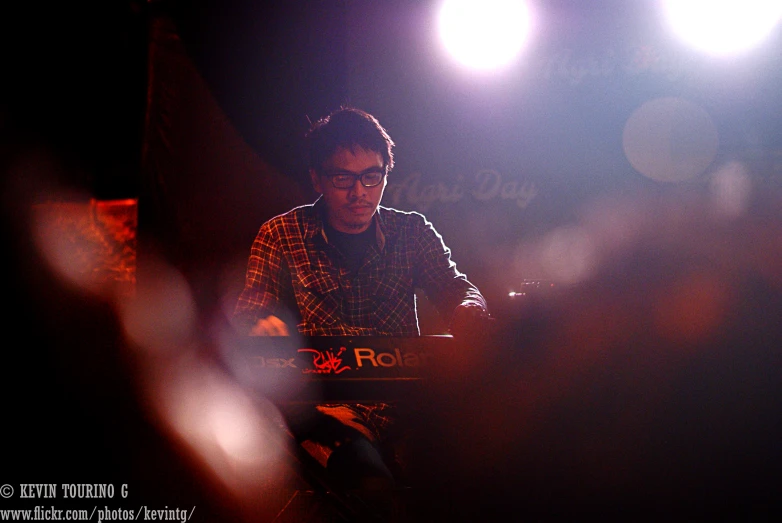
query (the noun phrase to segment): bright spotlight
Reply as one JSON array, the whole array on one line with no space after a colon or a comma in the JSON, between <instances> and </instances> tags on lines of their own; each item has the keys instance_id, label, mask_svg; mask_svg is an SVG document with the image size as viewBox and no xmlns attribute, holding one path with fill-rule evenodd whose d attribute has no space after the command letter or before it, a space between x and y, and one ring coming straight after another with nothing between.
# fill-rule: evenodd
<instances>
[{"instance_id":1,"label":"bright spotlight","mask_svg":"<svg viewBox=\"0 0 782 523\"><path fill-rule=\"evenodd\" d=\"M778 0L664 0L664 7L672 28L678 36L701 51L720 56L727 56L747 50L769 35L782 16L782 1Z\"/></svg>"},{"instance_id":2,"label":"bright spotlight","mask_svg":"<svg viewBox=\"0 0 782 523\"><path fill-rule=\"evenodd\" d=\"M530 28L530 13L525 1L519 0L445 0L440 8L439 17L439 34L448 51L460 62L470 67L478 69L489 69L502 66L508 63L519 53L527 39Z\"/></svg>"}]
</instances>

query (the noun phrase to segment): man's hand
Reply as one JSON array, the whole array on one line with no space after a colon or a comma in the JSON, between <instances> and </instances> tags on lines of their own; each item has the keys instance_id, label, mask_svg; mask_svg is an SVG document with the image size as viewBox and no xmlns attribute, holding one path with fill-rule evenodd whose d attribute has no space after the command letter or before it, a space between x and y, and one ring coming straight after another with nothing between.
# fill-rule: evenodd
<instances>
[{"instance_id":1,"label":"man's hand","mask_svg":"<svg viewBox=\"0 0 782 523\"><path fill-rule=\"evenodd\" d=\"M477 303L465 302L456 307L452 316L450 332L455 336L461 336L469 334L479 334L485 326L486 322L490 319L486 310Z\"/></svg>"},{"instance_id":2,"label":"man's hand","mask_svg":"<svg viewBox=\"0 0 782 523\"><path fill-rule=\"evenodd\" d=\"M250 331L250 336L289 336L289 332L285 323L277 317L273 315L270 315L265 318L259 319Z\"/></svg>"}]
</instances>

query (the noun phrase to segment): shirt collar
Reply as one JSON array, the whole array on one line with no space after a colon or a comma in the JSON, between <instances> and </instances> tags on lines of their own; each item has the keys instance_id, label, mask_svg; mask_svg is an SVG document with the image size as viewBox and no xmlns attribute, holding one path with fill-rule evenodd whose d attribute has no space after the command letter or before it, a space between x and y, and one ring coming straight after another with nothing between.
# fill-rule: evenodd
<instances>
[{"instance_id":1,"label":"shirt collar","mask_svg":"<svg viewBox=\"0 0 782 523\"><path fill-rule=\"evenodd\" d=\"M328 243L324 225L326 221L326 210L325 201L321 194L312 206L314 211L305 229L305 238L310 239L320 236ZM386 240L386 236L384 232L385 225L381 215L381 207L379 206L373 218L376 224L376 238L378 248L382 251L385 246Z\"/></svg>"}]
</instances>

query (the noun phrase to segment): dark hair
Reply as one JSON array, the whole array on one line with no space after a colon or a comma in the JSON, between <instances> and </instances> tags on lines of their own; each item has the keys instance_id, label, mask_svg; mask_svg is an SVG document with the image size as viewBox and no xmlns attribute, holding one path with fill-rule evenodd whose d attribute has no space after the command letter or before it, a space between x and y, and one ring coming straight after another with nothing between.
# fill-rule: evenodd
<instances>
[{"instance_id":1,"label":"dark hair","mask_svg":"<svg viewBox=\"0 0 782 523\"><path fill-rule=\"evenodd\" d=\"M313 123L305 136L309 153L309 167L317 171L321 170L323 165L338 149L343 148L354 152L357 147L380 154L389 173L394 166L393 151L394 143L387 132L374 116L362 110L352 107L343 105L337 110Z\"/></svg>"}]
</instances>

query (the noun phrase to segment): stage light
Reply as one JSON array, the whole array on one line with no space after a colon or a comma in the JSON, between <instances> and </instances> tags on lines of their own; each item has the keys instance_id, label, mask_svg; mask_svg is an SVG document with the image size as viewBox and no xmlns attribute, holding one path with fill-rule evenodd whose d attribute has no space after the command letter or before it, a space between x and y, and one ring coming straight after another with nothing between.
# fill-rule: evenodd
<instances>
[{"instance_id":1,"label":"stage light","mask_svg":"<svg viewBox=\"0 0 782 523\"><path fill-rule=\"evenodd\" d=\"M782 1L778 0L665 0L663 4L666 15L673 30L680 38L700 51L717 56L730 56L747 50L758 44L769 35L782 16Z\"/></svg>"},{"instance_id":2,"label":"stage light","mask_svg":"<svg viewBox=\"0 0 782 523\"><path fill-rule=\"evenodd\" d=\"M486 70L500 67L509 63L520 53L527 39L530 28L530 12L526 3L521 0L445 0L440 8L439 15L439 35L447 50L461 63L472 68Z\"/></svg>"}]
</instances>

